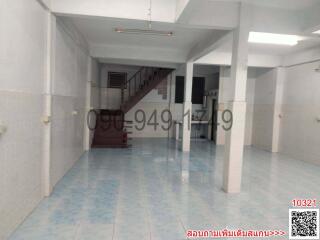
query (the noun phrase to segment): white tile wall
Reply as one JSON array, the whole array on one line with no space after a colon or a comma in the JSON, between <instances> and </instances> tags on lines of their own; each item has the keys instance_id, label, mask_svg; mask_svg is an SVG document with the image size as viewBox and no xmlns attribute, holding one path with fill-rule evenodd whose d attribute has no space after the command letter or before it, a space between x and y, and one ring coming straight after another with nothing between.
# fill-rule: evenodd
<instances>
[{"instance_id":1,"label":"white tile wall","mask_svg":"<svg viewBox=\"0 0 320 240\"><path fill-rule=\"evenodd\" d=\"M133 129L127 129L133 133L129 136L134 138L141 137L151 138L156 137L164 138L168 136L168 132L167 130L163 130L162 125L164 128L168 128L168 125L164 123L161 119L161 113L166 109L168 109L168 103L150 102L145 102L141 101L131 109L125 116L126 120L129 121L133 121ZM143 110L144 114L145 112L146 122L145 126L142 130L138 130L137 128L141 128L143 124L139 124L136 120L135 122L135 116L136 112L140 109ZM160 123L159 124L155 130L154 126L146 124L155 110L157 111L157 123ZM140 121L142 118L142 114L138 112L137 117ZM167 113L165 113L163 118L167 119ZM154 123L154 118L150 121L150 123ZM170 137L173 131L169 131ZM174 111L173 109L173 113L174 115ZM173 129L173 125L172 123L172 127Z\"/></svg>"},{"instance_id":2,"label":"white tile wall","mask_svg":"<svg viewBox=\"0 0 320 240\"><path fill-rule=\"evenodd\" d=\"M45 12L36 1L31 1L31 3L21 0L1 0L2 7L0 9L0 31L1 35L0 42L0 62L1 66L0 79L0 89L13 90L32 93L41 93L43 88L43 82L38 80L39 78L43 79L45 49L46 23Z\"/></svg>"},{"instance_id":3,"label":"white tile wall","mask_svg":"<svg viewBox=\"0 0 320 240\"><path fill-rule=\"evenodd\" d=\"M0 136L0 239L6 239L15 228L33 209L41 199L41 171L42 149L42 127L41 119L43 108L43 85L45 73L46 23L46 13L36 1L10 0L1 0L0 5L0 114L0 119L8 128L7 132Z\"/></svg>"},{"instance_id":4,"label":"white tile wall","mask_svg":"<svg viewBox=\"0 0 320 240\"><path fill-rule=\"evenodd\" d=\"M87 79L88 63L88 56L80 46L76 43L74 39L70 37L70 33L67 32L66 26L62 25L64 23L59 20L57 25L56 40L56 62L55 77L53 83L53 95L72 96L85 96L86 83Z\"/></svg>"},{"instance_id":5,"label":"white tile wall","mask_svg":"<svg viewBox=\"0 0 320 240\"><path fill-rule=\"evenodd\" d=\"M91 98L90 103L91 107L96 108L96 109L100 108L100 91L99 66L98 62L94 59L92 59L91 72L91 92L90 96Z\"/></svg>"},{"instance_id":6,"label":"white tile wall","mask_svg":"<svg viewBox=\"0 0 320 240\"><path fill-rule=\"evenodd\" d=\"M230 67L221 67L220 73L219 94L219 104L218 121L219 125L217 128L217 145L224 145L225 141L225 130L221 127L224 125L222 119L222 112L226 109L228 109L228 103L232 98L231 94L232 94L230 82ZM247 103L246 114L245 139L245 145L252 145L252 139L253 109L255 81L255 71L249 68L248 75L247 85L246 98Z\"/></svg>"},{"instance_id":7,"label":"white tile wall","mask_svg":"<svg viewBox=\"0 0 320 240\"><path fill-rule=\"evenodd\" d=\"M98 87L91 87L91 104L90 104L92 108L97 109L101 108L100 107L100 88Z\"/></svg>"},{"instance_id":8,"label":"white tile wall","mask_svg":"<svg viewBox=\"0 0 320 240\"><path fill-rule=\"evenodd\" d=\"M281 126L280 131L280 151L300 160L308 161L313 163L320 164L320 153L319 149L320 143L320 124L315 119L320 116L320 74L313 70L319 66L319 62L315 62L298 66L287 68L286 72L287 76L284 85L282 112Z\"/></svg>"},{"instance_id":9,"label":"white tile wall","mask_svg":"<svg viewBox=\"0 0 320 240\"><path fill-rule=\"evenodd\" d=\"M0 137L0 144L3 151L1 161L2 167L0 171L2 178L1 198L2 198L0 209L0 219L6 219L0 221L0 238L7 235L28 215L41 199L41 186L42 134L42 125L40 121L42 112L42 99L41 95L1 91L0 98L0 115L3 122L8 128L7 132Z\"/></svg>"},{"instance_id":10,"label":"white tile wall","mask_svg":"<svg viewBox=\"0 0 320 240\"><path fill-rule=\"evenodd\" d=\"M86 110L85 101L88 72L88 56L86 50L82 46L78 45L76 39L77 35L73 35L68 32L70 25L66 26L63 22L58 21L57 27L56 44L56 60L55 77L53 85L52 118L52 134L51 167L51 179L53 187L57 183L81 156L84 151L83 147L84 137L84 125ZM79 113L76 115L72 114L75 111ZM69 30L73 32L74 28Z\"/></svg>"},{"instance_id":11,"label":"white tile wall","mask_svg":"<svg viewBox=\"0 0 320 240\"><path fill-rule=\"evenodd\" d=\"M79 105L79 98L72 97L66 96L53 96L53 108L52 129L51 170L51 174L52 184L55 185L65 174L81 156L83 152L83 132L85 109ZM74 109L78 109L78 115L73 115L72 113Z\"/></svg>"},{"instance_id":12,"label":"white tile wall","mask_svg":"<svg viewBox=\"0 0 320 240\"><path fill-rule=\"evenodd\" d=\"M318 67L319 62L304 64L292 67L286 68L286 75L283 90L283 98L281 106L280 135L279 148L279 152L287 154L297 159L307 161L318 164L320 164L320 155L319 151L320 139L320 124L315 119L320 116L320 96L319 92L320 86L320 74L313 70ZM266 150L271 151L272 147L272 136L275 92L276 86L276 69L272 69L259 75L256 80L253 133L253 145Z\"/></svg>"},{"instance_id":13,"label":"white tile wall","mask_svg":"<svg viewBox=\"0 0 320 240\"><path fill-rule=\"evenodd\" d=\"M276 87L276 69L272 69L268 70L265 70L257 76L255 86L255 95L253 121L252 142L253 146L266 150L271 151L272 149L273 120L274 114L275 93Z\"/></svg>"}]
</instances>

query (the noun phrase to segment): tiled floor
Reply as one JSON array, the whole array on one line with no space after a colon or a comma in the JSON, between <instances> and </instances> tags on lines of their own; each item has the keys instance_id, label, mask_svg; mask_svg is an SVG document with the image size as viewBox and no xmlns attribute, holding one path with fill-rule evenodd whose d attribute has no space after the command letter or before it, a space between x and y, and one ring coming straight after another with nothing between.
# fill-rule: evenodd
<instances>
[{"instance_id":1,"label":"tiled floor","mask_svg":"<svg viewBox=\"0 0 320 240\"><path fill-rule=\"evenodd\" d=\"M132 149L97 149L83 156L56 187L51 197L42 201L40 205L18 229L12 236L11 240L80 239L88 239L141 240L145 239L168 240L184 239L186 229L221 229L225 228L264 229L281 229L287 231L288 225L288 209L293 198L300 197L320 198L320 167L277 154L273 154L252 148L246 148L243 175L243 188L241 194L227 195L221 190L222 182L223 149L207 142L193 142L190 155L176 150L175 141L143 139L135 141Z\"/></svg>"}]
</instances>

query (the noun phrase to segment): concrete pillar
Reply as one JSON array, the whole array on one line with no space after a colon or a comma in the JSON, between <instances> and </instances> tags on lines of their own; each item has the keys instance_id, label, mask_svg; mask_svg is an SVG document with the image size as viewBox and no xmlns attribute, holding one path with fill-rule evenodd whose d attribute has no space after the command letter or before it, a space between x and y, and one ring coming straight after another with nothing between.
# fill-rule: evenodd
<instances>
[{"instance_id":1,"label":"concrete pillar","mask_svg":"<svg viewBox=\"0 0 320 240\"><path fill-rule=\"evenodd\" d=\"M191 127L192 107L191 96L192 98L192 91L193 71L193 62L187 62L186 65L185 83L184 86L184 96L183 113L183 117L182 138L182 152L186 152L190 151L190 145Z\"/></svg>"},{"instance_id":2,"label":"concrete pillar","mask_svg":"<svg viewBox=\"0 0 320 240\"><path fill-rule=\"evenodd\" d=\"M52 191L51 178L51 142L52 128L51 124L52 106L52 84L54 80L55 74L55 63L56 41L56 17L52 13L48 11L47 14L47 39L46 62L46 74L44 92L44 98L43 121L44 125L43 134L44 141L43 148L42 176L42 195L46 197L50 196Z\"/></svg>"},{"instance_id":3,"label":"concrete pillar","mask_svg":"<svg viewBox=\"0 0 320 240\"><path fill-rule=\"evenodd\" d=\"M188 183L189 181L189 176L190 174L189 175L190 168L189 170L190 160L190 153L183 153L182 159L181 162L181 181L184 183Z\"/></svg>"},{"instance_id":4,"label":"concrete pillar","mask_svg":"<svg viewBox=\"0 0 320 240\"><path fill-rule=\"evenodd\" d=\"M224 163L223 189L228 193L238 193L241 189L242 168L243 162L243 155L245 132L246 104L246 93L247 71L248 47L248 40L250 25L250 9L249 4L241 3L240 8L239 23L238 27L234 30L233 37L233 46L231 72L231 100L228 104L227 108L232 111L233 119L233 124L231 130L227 131L226 135Z\"/></svg>"},{"instance_id":5,"label":"concrete pillar","mask_svg":"<svg viewBox=\"0 0 320 240\"><path fill-rule=\"evenodd\" d=\"M88 114L91 109L91 95L92 77L92 58L90 57L88 57L88 71L86 87L86 105L85 110L86 108L84 119L84 149L85 151L89 151L90 149L90 132L87 121L87 116Z\"/></svg>"},{"instance_id":6,"label":"concrete pillar","mask_svg":"<svg viewBox=\"0 0 320 240\"><path fill-rule=\"evenodd\" d=\"M220 66L219 83L219 91L218 100L217 123L220 123L222 118L222 114L226 105L227 101L226 102L228 88L227 84L230 80L230 72L229 74L230 68L226 66ZM217 128L217 132L216 145L224 145L225 143L225 131L222 126L224 126L222 124L218 124Z\"/></svg>"},{"instance_id":7,"label":"concrete pillar","mask_svg":"<svg viewBox=\"0 0 320 240\"><path fill-rule=\"evenodd\" d=\"M169 82L168 86L169 100L169 109L172 115L172 117L175 116L175 93L176 75L176 71L173 71L168 77L168 82ZM177 128L179 128L179 125L175 124L174 123L176 122L173 122L173 124L168 133L169 138L171 138L175 137L175 139L178 140L176 137L177 137L176 132L177 134ZM173 119L175 119L174 117Z\"/></svg>"},{"instance_id":8,"label":"concrete pillar","mask_svg":"<svg viewBox=\"0 0 320 240\"><path fill-rule=\"evenodd\" d=\"M285 68L281 67L278 67L275 71L275 94L274 105L273 122L272 143L272 147L271 151L275 153L279 151L279 134L280 132L281 114L282 99L283 93L283 88L285 77Z\"/></svg>"}]
</instances>

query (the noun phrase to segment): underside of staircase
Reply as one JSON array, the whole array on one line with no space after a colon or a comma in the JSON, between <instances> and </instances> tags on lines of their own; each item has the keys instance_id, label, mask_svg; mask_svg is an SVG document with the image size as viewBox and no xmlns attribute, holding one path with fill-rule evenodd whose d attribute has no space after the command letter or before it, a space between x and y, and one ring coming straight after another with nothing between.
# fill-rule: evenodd
<instances>
[{"instance_id":1,"label":"underside of staircase","mask_svg":"<svg viewBox=\"0 0 320 240\"><path fill-rule=\"evenodd\" d=\"M94 132L94 136L92 144L92 148L126 148L130 146L128 143L130 132L127 131L126 123L124 115L131 109L145 96L165 79L174 69L149 67L142 67L127 81L122 84L121 89L121 105L119 110L100 109L100 110L96 117L96 126Z\"/></svg>"},{"instance_id":2,"label":"underside of staircase","mask_svg":"<svg viewBox=\"0 0 320 240\"><path fill-rule=\"evenodd\" d=\"M163 81L173 70L173 69L164 68L142 67L136 74L125 83L123 85L121 89L121 109L125 114L133 107L145 96L153 89Z\"/></svg>"},{"instance_id":3,"label":"underside of staircase","mask_svg":"<svg viewBox=\"0 0 320 240\"><path fill-rule=\"evenodd\" d=\"M128 148L128 134L124 127L124 116L122 112L118 110L100 110L100 112L97 116L96 123L96 127L92 144L92 148Z\"/></svg>"}]
</instances>

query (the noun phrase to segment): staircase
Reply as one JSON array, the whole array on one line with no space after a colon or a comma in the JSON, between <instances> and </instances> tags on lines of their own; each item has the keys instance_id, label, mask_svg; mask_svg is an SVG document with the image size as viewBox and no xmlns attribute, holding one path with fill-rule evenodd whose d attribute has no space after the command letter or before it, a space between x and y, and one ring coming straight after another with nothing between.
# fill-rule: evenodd
<instances>
[{"instance_id":1,"label":"staircase","mask_svg":"<svg viewBox=\"0 0 320 240\"><path fill-rule=\"evenodd\" d=\"M94 148L128 148L128 134L131 134L125 129L130 128L125 126L126 122L124 116L129 110L133 107L145 96L170 74L174 70L172 69L148 67L142 67L127 81L122 84L121 89L121 105L119 110L100 110L100 114L97 114L96 125L92 146Z\"/></svg>"},{"instance_id":2,"label":"staircase","mask_svg":"<svg viewBox=\"0 0 320 240\"><path fill-rule=\"evenodd\" d=\"M92 148L128 148L128 134L124 127L124 113L119 110L100 110L100 112L97 116L96 123L96 127L92 144Z\"/></svg>"},{"instance_id":3,"label":"staircase","mask_svg":"<svg viewBox=\"0 0 320 240\"><path fill-rule=\"evenodd\" d=\"M134 74L131 78L122 85L121 90L121 105L120 109L125 113L126 113L133 107L145 96L153 89L165 79L174 69L161 68L149 67L142 67L139 71Z\"/></svg>"}]
</instances>

